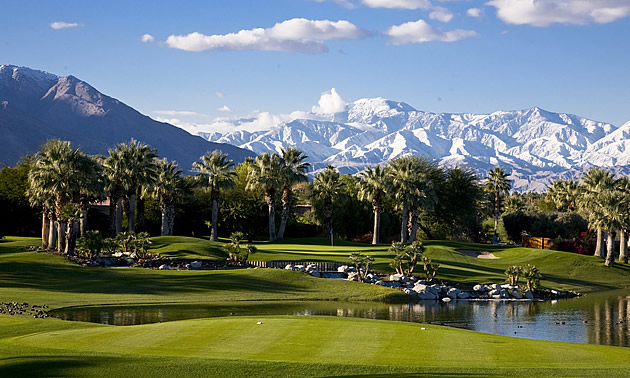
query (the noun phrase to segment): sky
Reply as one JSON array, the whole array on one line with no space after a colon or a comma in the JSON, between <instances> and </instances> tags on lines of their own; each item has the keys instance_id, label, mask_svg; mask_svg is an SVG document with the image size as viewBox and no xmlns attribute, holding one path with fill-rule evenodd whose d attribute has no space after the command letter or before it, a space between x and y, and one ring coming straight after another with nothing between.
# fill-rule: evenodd
<instances>
[{"instance_id":1,"label":"sky","mask_svg":"<svg viewBox=\"0 0 630 378\"><path fill-rule=\"evenodd\" d=\"M73 75L155 119L170 121L194 132L247 116L255 127L319 112L337 111L348 102L367 97L381 97L406 103L419 110L442 113L489 113L500 110L517 110L538 106L549 111L570 113L619 126L630 120L630 0L355 0L105 1L101 2L64 0L34 1L0 1L0 64L12 64L46 71L62 76Z\"/></svg>"}]
</instances>

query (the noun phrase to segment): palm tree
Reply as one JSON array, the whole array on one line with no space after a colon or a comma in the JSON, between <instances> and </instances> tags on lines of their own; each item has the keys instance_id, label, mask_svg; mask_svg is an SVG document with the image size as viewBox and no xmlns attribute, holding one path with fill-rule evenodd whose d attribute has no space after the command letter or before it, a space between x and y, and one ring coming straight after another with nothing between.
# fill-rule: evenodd
<instances>
[{"instance_id":1,"label":"palm tree","mask_svg":"<svg viewBox=\"0 0 630 378\"><path fill-rule=\"evenodd\" d=\"M101 159L101 163L104 169L105 183L105 190L109 198L109 217L110 221L109 232L109 237L114 237L122 232L122 212L123 210L122 201L125 189L130 186L129 178L126 174L125 169L124 157L121 149L108 149L109 156Z\"/></svg>"},{"instance_id":2,"label":"palm tree","mask_svg":"<svg viewBox=\"0 0 630 378\"><path fill-rule=\"evenodd\" d=\"M152 188L152 195L159 201L161 210L161 236L168 236L173 234L175 215L174 201L181 192L184 185L184 180L182 172L174 161L169 161L165 158L157 161L157 179L156 183Z\"/></svg>"},{"instance_id":3,"label":"palm tree","mask_svg":"<svg viewBox=\"0 0 630 378\"><path fill-rule=\"evenodd\" d=\"M630 228L630 178L623 176L617 182L617 188L621 199L620 204L620 211L622 214L621 228L619 231L620 249L619 258L619 262L624 264L628 262L628 232Z\"/></svg>"},{"instance_id":4,"label":"palm tree","mask_svg":"<svg viewBox=\"0 0 630 378\"><path fill-rule=\"evenodd\" d=\"M227 154L223 154L222 151L217 150L200 157L201 160L193 163L193 170L199 173L199 177L206 179L208 183L212 205L212 210L211 231L210 240L214 241L218 241L218 217L220 206L220 191L225 188L232 186L236 175L233 161L229 159Z\"/></svg>"},{"instance_id":5,"label":"palm tree","mask_svg":"<svg viewBox=\"0 0 630 378\"><path fill-rule=\"evenodd\" d=\"M627 206L623 202L623 196L621 192L616 190L611 190L600 193L595 199L595 203L589 216L589 220L592 226L607 231L607 251L605 263L606 266L614 266L615 252L614 232L618 230L623 230L627 221L627 213L625 213L623 207Z\"/></svg>"},{"instance_id":6,"label":"palm tree","mask_svg":"<svg viewBox=\"0 0 630 378\"><path fill-rule=\"evenodd\" d=\"M71 147L70 142L58 140L50 140L42 146L40 152L36 153L36 158L29 174L29 182L31 186L31 192L54 197L54 202L57 233L58 238L57 249L59 253L73 250L72 238L70 248L66 249L66 232L67 220L73 228L74 217L68 218L64 208L72 202L79 203L81 189L84 184L82 180L88 175L87 170L93 168L88 162L88 158L80 149Z\"/></svg>"},{"instance_id":7,"label":"palm tree","mask_svg":"<svg viewBox=\"0 0 630 378\"><path fill-rule=\"evenodd\" d=\"M281 199L282 205L281 221L277 236L277 239L282 240L290 213L292 198L292 190L293 186L301 182L307 181L306 173L310 164L303 161L308 158L302 151L294 147L289 147L286 149L281 149L282 166L281 175L282 195Z\"/></svg>"},{"instance_id":8,"label":"palm tree","mask_svg":"<svg viewBox=\"0 0 630 378\"><path fill-rule=\"evenodd\" d=\"M359 200L366 200L372 203L374 215L374 227L372 244L379 244L380 222L380 215L383 211L382 205L389 188L386 172L380 165L375 165L374 168L368 168L360 174L361 177L359 195Z\"/></svg>"},{"instance_id":9,"label":"palm tree","mask_svg":"<svg viewBox=\"0 0 630 378\"><path fill-rule=\"evenodd\" d=\"M257 156L248 166L247 189L253 189L260 188L264 189L265 195L265 200L268 206L269 241L276 241L275 216L275 196L279 186L282 169L282 161L280 156L276 153L264 153Z\"/></svg>"},{"instance_id":10,"label":"palm tree","mask_svg":"<svg viewBox=\"0 0 630 378\"><path fill-rule=\"evenodd\" d=\"M87 218L90 203L105 199L105 178L103 172L103 167L98 158L88 156L84 156L81 163L81 167L77 174L80 175L80 191L78 200L80 213L79 222L80 235L82 238L87 230Z\"/></svg>"},{"instance_id":11,"label":"palm tree","mask_svg":"<svg viewBox=\"0 0 630 378\"><path fill-rule=\"evenodd\" d=\"M314 196L320 199L323 203L324 227L325 233L331 235L333 231L333 226L332 222L333 214L333 199L342 193L344 184L340 180L340 174L332 165L328 165L325 169L316 176L313 183L313 190Z\"/></svg>"},{"instance_id":12,"label":"palm tree","mask_svg":"<svg viewBox=\"0 0 630 378\"><path fill-rule=\"evenodd\" d=\"M607 191L611 191L614 187L616 181L613 174L606 170L599 168L593 168L582 176L581 194L578 198L580 207L588 212L596 211L594 207L600 194ZM596 227L597 238L595 256L603 257L604 243L604 231L600 226Z\"/></svg>"},{"instance_id":13,"label":"palm tree","mask_svg":"<svg viewBox=\"0 0 630 378\"><path fill-rule=\"evenodd\" d=\"M571 211L575 210L578 196L579 188L578 182L574 180L566 180L558 179L553 182L551 186L547 190L547 196L554 204L557 211Z\"/></svg>"},{"instance_id":14,"label":"palm tree","mask_svg":"<svg viewBox=\"0 0 630 378\"><path fill-rule=\"evenodd\" d=\"M147 145L133 139L127 144L123 143L116 146L116 149L122 153L122 160L125 174L128 178L128 185L126 188L128 204L128 228L129 232L136 232L136 203L138 198L143 199L142 192L142 187L153 184L156 178L156 165L155 160L158 156L156 150L151 148ZM140 219L144 219L144 206L139 207Z\"/></svg>"},{"instance_id":15,"label":"palm tree","mask_svg":"<svg viewBox=\"0 0 630 378\"><path fill-rule=\"evenodd\" d=\"M487 189L494 194L494 213L495 215L494 224L493 244L497 244L498 223L500 208L500 193L507 192L511 189L511 182L506 178L510 176L501 168L498 166L488 172L485 185Z\"/></svg>"},{"instance_id":16,"label":"palm tree","mask_svg":"<svg viewBox=\"0 0 630 378\"><path fill-rule=\"evenodd\" d=\"M408 229L409 217L409 208L415 197L419 195L416 181L419 173L414 168L411 157L405 156L389 161L387 168L387 174L390 178L393 191L397 204L402 209L401 232L401 243L407 243L409 235Z\"/></svg>"},{"instance_id":17,"label":"palm tree","mask_svg":"<svg viewBox=\"0 0 630 378\"><path fill-rule=\"evenodd\" d=\"M54 249L56 242L55 213L55 206L54 195L46 191L46 189L42 186L46 183L36 181L30 177L27 190L27 196L32 207L42 207L42 242L41 247L43 250Z\"/></svg>"}]
</instances>

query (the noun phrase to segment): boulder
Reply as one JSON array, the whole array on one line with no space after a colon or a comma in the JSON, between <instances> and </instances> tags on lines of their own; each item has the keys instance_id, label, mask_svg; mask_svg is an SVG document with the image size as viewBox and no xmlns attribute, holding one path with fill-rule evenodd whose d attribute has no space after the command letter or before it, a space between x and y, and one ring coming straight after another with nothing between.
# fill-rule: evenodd
<instances>
[{"instance_id":1,"label":"boulder","mask_svg":"<svg viewBox=\"0 0 630 378\"><path fill-rule=\"evenodd\" d=\"M418 295L418 293L411 289L406 288L406 289L402 290L406 293L404 294L416 296Z\"/></svg>"},{"instance_id":2,"label":"boulder","mask_svg":"<svg viewBox=\"0 0 630 378\"><path fill-rule=\"evenodd\" d=\"M160 265L158 269L161 270L170 270L170 266L166 264L161 264L163 265Z\"/></svg>"},{"instance_id":3,"label":"boulder","mask_svg":"<svg viewBox=\"0 0 630 378\"><path fill-rule=\"evenodd\" d=\"M438 299L438 296L430 292L420 292L416 295L418 295L419 299L424 300L433 300Z\"/></svg>"},{"instance_id":4,"label":"boulder","mask_svg":"<svg viewBox=\"0 0 630 378\"><path fill-rule=\"evenodd\" d=\"M466 300L464 299L469 299L471 298L471 294L467 292L461 292L457 294L457 299L461 299Z\"/></svg>"},{"instance_id":5,"label":"boulder","mask_svg":"<svg viewBox=\"0 0 630 378\"><path fill-rule=\"evenodd\" d=\"M521 299L523 298L523 294L517 289L514 289L509 292L512 297L516 299Z\"/></svg>"},{"instance_id":6,"label":"boulder","mask_svg":"<svg viewBox=\"0 0 630 378\"><path fill-rule=\"evenodd\" d=\"M395 282L399 282L403 279L401 278L405 275L397 274L393 274L389 276L389 280Z\"/></svg>"},{"instance_id":7,"label":"boulder","mask_svg":"<svg viewBox=\"0 0 630 378\"><path fill-rule=\"evenodd\" d=\"M190 263L190 265L192 269L200 269L202 266L202 262L198 261L194 261Z\"/></svg>"},{"instance_id":8,"label":"boulder","mask_svg":"<svg viewBox=\"0 0 630 378\"><path fill-rule=\"evenodd\" d=\"M474 292L475 291L484 291L484 287L481 285L478 284L473 287Z\"/></svg>"},{"instance_id":9,"label":"boulder","mask_svg":"<svg viewBox=\"0 0 630 378\"><path fill-rule=\"evenodd\" d=\"M423 291L427 291L428 287L427 285L416 283L413 288L414 290L418 292Z\"/></svg>"},{"instance_id":10,"label":"boulder","mask_svg":"<svg viewBox=\"0 0 630 378\"><path fill-rule=\"evenodd\" d=\"M289 270L293 270L293 265L289 264L287 264L284 269Z\"/></svg>"},{"instance_id":11,"label":"boulder","mask_svg":"<svg viewBox=\"0 0 630 378\"><path fill-rule=\"evenodd\" d=\"M376 281L374 284L377 285L382 286L386 286L384 282L381 280Z\"/></svg>"},{"instance_id":12,"label":"boulder","mask_svg":"<svg viewBox=\"0 0 630 378\"><path fill-rule=\"evenodd\" d=\"M352 281L359 281L359 277L358 273L354 272L350 272L349 274L348 272L348 276L347 280Z\"/></svg>"},{"instance_id":13,"label":"boulder","mask_svg":"<svg viewBox=\"0 0 630 378\"><path fill-rule=\"evenodd\" d=\"M447 296L448 297L452 299L457 299L459 293L460 294L461 292L462 291L456 288L450 288L446 294Z\"/></svg>"},{"instance_id":14,"label":"boulder","mask_svg":"<svg viewBox=\"0 0 630 378\"><path fill-rule=\"evenodd\" d=\"M451 298L447 296L447 297L442 298L441 300L446 303L450 302L452 300Z\"/></svg>"},{"instance_id":15,"label":"boulder","mask_svg":"<svg viewBox=\"0 0 630 378\"><path fill-rule=\"evenodd\" d=\"M317 278L321 278L321 275L319 271L313 271L309 273L311 274L310 275Z\"/></svg>"},{"instance_id":16,"label":"boulder","mask_svg":"<svg viewBox=\"0 0 630 378\"><path fill-rule=\"evenodd\" d=\"M529 300L533 300L534 298L534 297L533 293L529 290L528 290L523 294L525 298Z\"/></svg>"}]
</instances>

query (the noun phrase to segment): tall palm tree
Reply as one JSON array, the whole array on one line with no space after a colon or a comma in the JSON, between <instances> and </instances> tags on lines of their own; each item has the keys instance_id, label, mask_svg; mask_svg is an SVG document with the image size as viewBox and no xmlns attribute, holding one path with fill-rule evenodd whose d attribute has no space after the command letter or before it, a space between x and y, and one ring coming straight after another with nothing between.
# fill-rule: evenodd
<instances>
[{"instance_id":1,"label":"tall palm tree","mask_svg":"<svg viewBox=\"0 0 630 378\"><path fill-rule=\"evenodd\" d=\"M589 215L589 220L592 226L607 231L607 251L605 263L606 266L614 266L615 250L614 232L623 230L627 221L627 213L625 213L623 207L626 206L623 202L623 196L621 192L616 190L609 190L601 193L595 199L595 203Z\"/></svg>"},{"instance_id":2,"label":"tall palm tree","mask_svg":"<svg viewBox=\"0 0 630 378\"><path fill-rule=\"evenodd\" d=\"M329 165L315 177L313 184L313 194L323 202L324 228L325 233L329 235L333 233L333 224L332 220L333 216L333 199L342 193L344 185L340 180L340 173L331 165Z\"/></svg>"},{"instance_id":3,"label":"tall palm tree","mask_svg":"<svg viewBox=\"0 0 630 378\"><path fill-rule=\"evenodd\" d=\"M156 150L147 145L132 139L129 143L117 144L116 149L121 152L123 167L125 174L128 178L128 184L126 188L128 207L127 211L128 219L128 228L129 232L136 232L136 204L138 197L142 198L143 186L151 185L156 180L156 165L155 160L158 156ZM142 220L144 217L144 207L142 206L140 210Z\"/></svg>"},{"instance_id":4,"label":"tall palm tree","mask_svg":"<svg viewBox=\"0 0 630 378\"><path fill-rule=\"evenodd\" d=\"M419 174L415 168L410 156L399 157L388 162L386 172L390 179L394 196L398 205L402 212L401 219L401 242L406 243L409 237L408 227L409 219L409 208L414 201L414 197L419 196L417 184L416 182Z\"/></svg>"},{"instance_id":5,"label":"tall palm tree","mask_svg":"<svg viewBox=\"0 0 630 378\"><path fill-rule=\"evenodd\" d=\"M497 243L498 224L500 209L500 195L505 192L508 192L511 188L511 182L508 178L509 174L505 172L502 168L498 166L488 172L485 182L486 189L494 194L494 212L495 216L494 223L493 245Z\"/></svg>"},{"instance_id":6,"label":"tall palm tree","mask_svg":"<svg viewBox=\"0 0 630 378\"><path fill-rule=\"evenodd\" d=\"M614 174L606 170L599 168L594 168L586 172L582 177L581 194L578 198L578 203L582 209L589 213L596 210L595 208L598 198L601 193L613 190L616 182ZM597 226L596 229L597 236L596 247L594 255L596 256L603 257L604 245L604 228Z\"/></svg>"},{"instance_id":7,"label":"tall palm tree","mask_svg":"<svg viewBox=\"0 0 630 378\"><path fill-rule=\"evenodd\" d=\"M619 258L619 262L624 264L628 262L628 232L630 229L630 178L623 176L617 182L617 190L619 191L620 199L620 211L622 215L621 228L619 231L620 249Z\"/></svg>"},{"instance_id":8,"label":"tall palm tree","mask_svg":"<svg viewBox=\"0 0 630 378\"><path fill-rule=\"evenodd\" d=\"M282 167L281 174L282 195L281 199L282 205L281 221L276 239L282 240L283 239L286 226L290 213L292 198L293 195L292 190L293 186L301 182L307 181L306 173L310 164L303 161L309 157L295 147L289 147L281 150Z\"/></svg>"},{"instance_id":9,"label":"tall palm tree","mask_svg":"<svg viewBox=\"0 0 630 378\"><path fill-rule=\"evenodd\" d=\"M54 195L46 190L43 186L45 183L36 181L30 177L26 194L32 207L42 207L42 242L41 247L43 250L54 249L56 242L55 213L55 206Z\"/></svg>"},{"instance_id":10,"label":"tall palm tree","mask_svg":"<svg viewBox=\"0 0 630 378\"><path fill-rule=\"evenodd\" d=\"M165 158L157 161L157 179L156 183L152 188L152 195L159 201L161 210L161 236L166 236L173 235L174 222L175 218L175 210L174 203L179 194L181 194L184 183L182 172L174 161L169 161Z\"/></svg>"},{"instance_id":11,"label":"tall palm tree","mask_svg":"<svg viewBox=\"0 0 630 378\"><path fill-rule=\"evenodd\" d=\"M269 241L276 241L275 216L275 196L280 184L280 180L282 169L282 161L280 156L276 153L264 153L257 156L248 166L247 189L263 188L265 193L265 200L268 206Z\"/></svg>"},{"instance_id":12,"label":"tall palm tree","mask_svg":"<svg viewBox=\"0 0 630 378\"><path fill-rule=\"evenodd\" d=\"M557 211L571 211L575 210L579 191L579 186L577 181L573 180L565 180L559 179L554 181L548 189L546 195L554 204Z\"/></svg>"},{"instance_id":13,"label":"tall palm tree","mask_svg":"<svg viewBox=\"0 0 630 378\"><path fill-rule=\"evenodd\" d=\"M216 150L212 152L200 157L201 160L193 163L193 170L199 173L199 176L207 180L212 204L212 210L211 231L210 240L214 241L218 241L218 217L220 206L220 191L225 188L232 186L236 175L233 161L229 159L227 154L223 154L222 151Z\"/></svg>"},{"instance_id":14,"label":"tall palm tree","mask_svg":"<svg viewBox=\"0 0 630 378\"><path fill-rule=\"evenodd\" d=\"M59 253L73 250L73 245L66 249L67 236L66 230L69 221L72 228L74 219L66 217L65 207L73 202L78 204L85 174L85 170L90 168L87 157L80 149L71 147L70 142L58 140L48 140L37 154L29 175L29 182L34 193L45 193L54 197L54 201L57 233L58 238L57 249Z\"/></svg>"},{"instance_id":15,"label":"tall palm tree","mask_svg":"<svg viewBox=\"0 0 630 378\"><path fill-rule=\"evenodd\" d=\"M97 201L102 200L106 197L105 188L105 179L100 159L90 156L85 156L82 160L81 167L77 174L80 175L80 190L78 199L80 212L79 223L80 235L82 238L87 230L87 218L90 203Z\"/></svg>"},{"instance_id":16,"label":"tall palm tree","mask_svg":"<svg viewBox=\"0 0 630 378\"><path fill-rule=\"evenodd\" d=\"M103 167L105 180L105 190L109 199L109 217L110 223L108 232L110 237L114 237L122 232L122 199L125 188L129 186L129 177L125 174L123 158L122 152L117 149L108 149L109 156L101 158L101 163Z\"/></svg>"},{"instance_id":17,"label":"tall palm tree","mask_svg":"<svg viewBox=\"0 0 630 378\"><path fill-rule=\"evenodd\" d=\"M379 165L375 165L374 168L368 168L360 174L361 178L359 191L358 195L360 200L366 200L372 203L374 215L374 224L372 244L379 244L380 222L380 216L383 211L383 201L389 190L388 180L385 170Z\"/></svg>"}]
</instances>

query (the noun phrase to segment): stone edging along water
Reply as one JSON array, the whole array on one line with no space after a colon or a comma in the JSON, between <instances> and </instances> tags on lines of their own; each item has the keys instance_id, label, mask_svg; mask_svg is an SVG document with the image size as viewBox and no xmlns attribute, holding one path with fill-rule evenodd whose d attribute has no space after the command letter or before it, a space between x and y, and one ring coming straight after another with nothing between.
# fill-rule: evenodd
<instances>
[{"instance_id":1,"label":"stone edging along water","mask_svg":"<svg viewBox=\"0 0 630 378\"><path fill-rule=\"evenodd\" d=\"M473 286L471 290L464 290L457 287L445 284L438 280L428 282L412 275L408 276L402 274L380 275L373 273L365 273L362 269L360 275L354 266L343 265L338 268L336 272L320 272L315 264L303 265L297 265L287 264L284 269L304 272L315 277L324 278L338 278L353 281L360 281L360 276L364 276L364 283L399 289L403 291L408 295L423 300L441 300L445 302L453 300L544 300L566 298L572 298L580 295L579 293L554 290L538 290L534 292L522 288L517 285L501 284L478 284Z\"/></svg>"}]
</instances>

